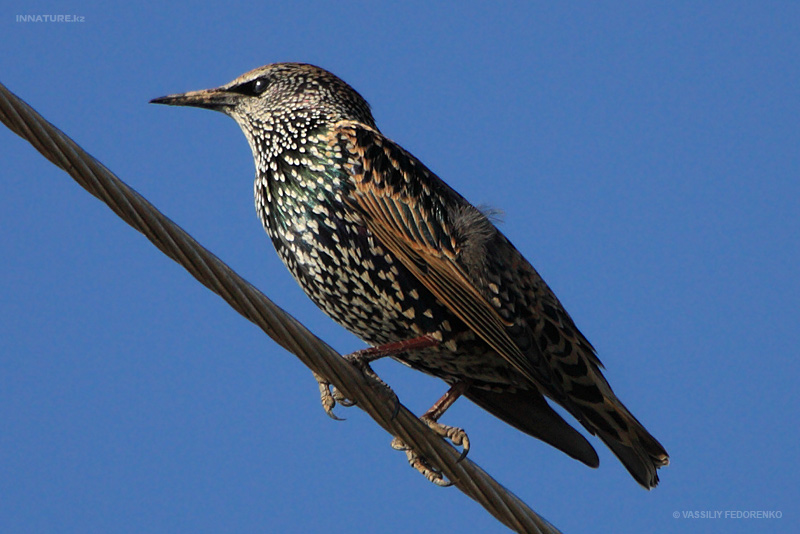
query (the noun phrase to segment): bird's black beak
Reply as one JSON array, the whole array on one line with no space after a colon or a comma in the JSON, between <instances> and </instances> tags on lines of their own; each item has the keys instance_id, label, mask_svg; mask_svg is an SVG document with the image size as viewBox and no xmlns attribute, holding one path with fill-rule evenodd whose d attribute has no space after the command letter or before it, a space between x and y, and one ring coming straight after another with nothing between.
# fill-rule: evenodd
<instances>
[{"instance_id":1,"label":"bird's black beak","mask_svg":"<svg viewBox=\"0 0 800 534\"><path fill-rule=\"evenodd\" d=\"M150 103L179 106L189 106L215 110L224 112L232 108L236 105L238 95L221 88L211 89L187 92L186 93L169 95L150 100Z\"/></svg>"}]
</instances>

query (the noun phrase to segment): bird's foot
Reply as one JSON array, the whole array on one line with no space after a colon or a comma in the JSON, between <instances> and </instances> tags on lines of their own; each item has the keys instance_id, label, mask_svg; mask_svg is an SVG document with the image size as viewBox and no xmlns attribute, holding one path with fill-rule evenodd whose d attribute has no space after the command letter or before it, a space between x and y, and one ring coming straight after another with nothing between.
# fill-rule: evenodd
<instances>
[{"instance_id":1,"label":"bird's foot","mask_svg":"<svg viewBox=\"0 0 800 534\"><path fill-rule=\"evenodd\" d=\"M453 483L445 481L443 476L440 470L431 466L429 462L408 446L399 438L395 437L390 444L393 449L406 452L409 464L434 484L444 487L450 486ZM462 447L462 451L457 461L458 462L462 461L468 454L470 447L470 442L468 436L464 430L460 428L442 424L425 415L419 419L439 436L450 441L455 447Z\"/></svg>"},{"instance_id":2,"label":"bird's foot","mask_svg":"<svg viewBox=\"0 0 800 534\"><path fill-rule=\"evenodd\" d=\"M345 355L344 358L358 369L365 375L373 379L388 390L394 398L393 418L397 415L400 405L399 400L388 385L372 370L369 364L378 359L388 356L393 356L407 351L425 348L439 344L439 341L429 334L420 337L361 350ZM334 386L318 374L313 373L319 387L321 403L327 415L336 420L343 420L333 413L334 407L338 404L344 407L354 406L356 402L348 399Z\"/></svg>"},{"instance_id":3,"label":"bird's foot","mask_svg":"<svg viewBox=\"0 0 800 534\"><path fill-rule=\"evenodd\" d=\"M320 395L321 404L326 414L333 419L339 421L344 419L339 417L332 411L337 404L345 407L351 407L356 403L349 400L334 386L324 378L316 373L312 373L318 384Z\"/></svg>"},{"instance_id":4,"label":"bird's foot","mask_svg":"<svg viewBox=\"0 0 800 534\"><path fill-rule=\"evenodd\" d=\"M470 448L470 442L466 433L462 428L446 425L438 422L423 415L420 419L439 436L449 440L454 446L463 448L458 461L459 462L467 456Z\"/></svg>"},{"instance_id":5,"label":"bird's foot","mask_svg":"<svg viewBox=\"0 0 800 534\"><path fill-rule=\"evenodd\" d=\"M343 420L334 413L333 410L337 404L347 408L356 405L356 402L347 398L343 393L327 380L314 372L314 377L318 383L320 394L321 403L323 408L328 416L335 420ZM344 358L356 367L360 372L376 381L392 395L394 400L394 404L392 417L395 417L399 410L399 400L392 390L372 369L369 364L371 354L366 357L362 354L363 351L358 351L344 356Z\"/></svg>"},{"instance_id":6,"label":"bird's foot","mask_svg":"<svg viewBox=\"0 0 800 534\"><path fill-rule=\"evenodd\" d=\"M391 443L391 447L396 450L405 451L410 466L420 473L428 480L432 483L440 487L450 487L453 483L445 478L439 469L432 466L422 457L409 447L399 438L395 437Z\"/></svg>"},{"instance_id":7,"label":"bird's foot","mask_svg":"<svg viewBox=\"0 0 800 534\"><path fill-rule=\"evenodd\" d=\"M447 439L456 447L462 447L462 452L457 462L463 460L468 454L470 447L470 442L466 433L463 429L439 423L438 420L444 413L469 387L469 381L460 381L455 384L424 414L420 418L428 427L441 437ZM396 437L391 442L392 449L405 451L410 465L422 474L430 481L439 486L446 487L453 484L445 479L440 470L430 465L428 461L410 448L400 438Z\"/></svg>"},{"instance_id":8,"label":"bird's foot","mask_svg":"<svg viewBox=\"0 0 800 534\"><path fill-rule=\"evenodd\" d=\"M470 382L467 380L461 380L452 385L448 391L426 412L419 418L424 422L435 432L440 436L450 440L453 445L462 447L462 452L458 461L463 460L469 452L470 444L467 434L463 429L442 424L437 421L453 403L469 388Z\"/></svg>"}]
</instances>

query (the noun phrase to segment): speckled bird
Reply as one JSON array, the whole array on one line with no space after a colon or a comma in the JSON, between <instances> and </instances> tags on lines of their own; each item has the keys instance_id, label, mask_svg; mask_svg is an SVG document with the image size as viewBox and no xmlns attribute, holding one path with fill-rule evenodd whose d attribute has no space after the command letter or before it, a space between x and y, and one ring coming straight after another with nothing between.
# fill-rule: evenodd
<instances>
[{"instance_id":1,"label":"speckled bird","mask_svg":"<svg viewBox=\"0 0 800 534\"><path fill-rule=\"evenodd\" d=\"M649 489L658 483L657 468L669 464L667 452L615 395L601 371L602 365L594 350L539 274L489 219L406 150L379 132L365 98L332 73L309 64L283 63L257 68L220 87L157 98L154 103L200 107L224 112L239 124L251 147L256 166L255 197L256 211L278 254L304 291L325 313L373 347L390 347L406 341L411 350L386 352L408 366L444 380L482 408L524 432L542 440L591 467L599 465L598 455L587 440L550 407L545 397L562 406L590 432L601 438L640 484Z\"/></svg>"}]
</instances>

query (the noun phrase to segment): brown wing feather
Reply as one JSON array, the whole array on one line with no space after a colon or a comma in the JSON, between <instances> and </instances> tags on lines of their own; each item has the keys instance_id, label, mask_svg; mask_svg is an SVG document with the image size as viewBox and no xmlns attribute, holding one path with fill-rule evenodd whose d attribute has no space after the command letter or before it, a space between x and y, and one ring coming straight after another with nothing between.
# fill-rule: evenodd
<instances>
[{"instance_id":1,"label":"brown wing feather","mask_svg":"<svg viewBox=\"0 0 800 534\"><path fill-rule=\"evenodd\" d=\"M385 153L369 153L370 147L381 146L382 136L376 132L344 124L337 130L354 157L351 173L356 189L354 197L357 205L353 206L362 216L366 226L424 285L460 319L520 373L533 383L541 382L536 369L507 333L508 322L504 321L455 260L459 252L454 243L433 242L433 236L453 234L434 227L447 227L445 198L438 206L434 195L434 203L429 208L419 203L418 198L408 195L402 185L385 181L391 173L382 172L379 177L375 172L385 167L386 162L376 162L376 158L389 158L389 164L396 165L402 178L401 162ZM415 171L419 172L422 163L415 162ZM443 193L458 195L448 188ZM393 144L388 150L401 150ZM403 151L402 156L414 158ZM365 132L369 135L368 140L363 138Z\"/></svg>"}]
</instances>

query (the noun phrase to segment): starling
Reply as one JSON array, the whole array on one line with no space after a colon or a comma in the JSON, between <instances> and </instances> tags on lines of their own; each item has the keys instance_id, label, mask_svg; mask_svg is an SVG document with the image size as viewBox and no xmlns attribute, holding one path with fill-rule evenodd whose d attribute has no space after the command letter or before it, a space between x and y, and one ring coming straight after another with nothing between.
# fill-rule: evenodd
<instances>
[{"instance_id":1,"label":"starling","mask_svg":"<svg viewBox=\"0 0 800 534\"><path fill-rule=\"evenodd\" d=\"M428 415L434 421L461 393L481 407L516 428L551 445L593 468L600 464L595 449L548 404L545 397L562 406L591 433L600 437L641 485L649 489L658 483L657 469L670 463L666 452L616 396L603 375L597 354L540 275L489 219L408 152L379 132L365 98L332 73L308 64L282 63L257 68L218 88L154 98L153 103L199 107L220 111L232 117L241 127L251 147L256 167L254 206L278 254L304 291L324 312L374 348L364 351L364 361L386 354L415 369L442 379L453 388ZM464 433L443 425L447 436L467 443Z\"/></svg>"}]
</instances>

